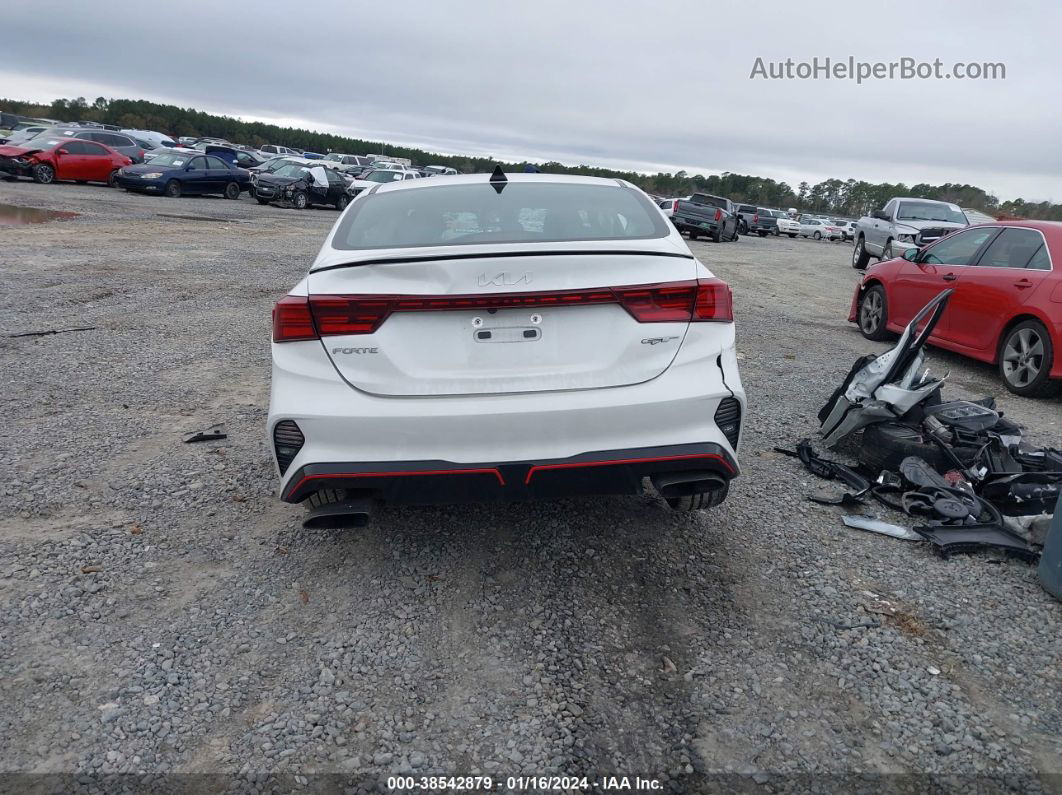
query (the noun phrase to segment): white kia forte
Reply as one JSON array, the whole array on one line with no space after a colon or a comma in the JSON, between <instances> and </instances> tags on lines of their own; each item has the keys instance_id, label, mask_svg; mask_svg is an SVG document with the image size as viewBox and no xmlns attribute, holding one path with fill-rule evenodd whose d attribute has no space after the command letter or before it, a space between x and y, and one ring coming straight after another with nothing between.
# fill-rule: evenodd
<instances>
[{"instance_id":1,"label":"white kia forte","mask_svg":"<svg viewBox=\"0 0 1062 795\"><path fill-rule=\"evenodd\" d=\"M746 401L737 368L731 290L698 261L658 207L640 189L619 180L542 174L506 174L496 173L379 184L359 195L337 221L306 276L274 307L269 441L276 457L282 500L307 504L306 526L358 525L366 522L374 505L529 500L574 495L639 493L648 479L674 509L706 508L722 502L734 477Z\"/></svg>"}]
</instances>

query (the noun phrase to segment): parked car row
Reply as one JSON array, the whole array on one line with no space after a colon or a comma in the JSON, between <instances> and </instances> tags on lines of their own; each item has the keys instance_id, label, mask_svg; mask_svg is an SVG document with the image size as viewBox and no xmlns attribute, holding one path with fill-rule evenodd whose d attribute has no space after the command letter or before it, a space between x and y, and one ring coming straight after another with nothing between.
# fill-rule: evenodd
<instances>
[{"instance_id":1,"label":"parked car row","mask_svg":"<svg viewBox=\"0 0 1062 795\"><path fill-rule=\"evenodd\" d=\"M437 166L427 169L412 169L396 161L374 161L367 156L342 155L314 158L304 156L308 153L264 158L258 151L211 138L162 142L148 154L124 140L120 133L84 126L62 128L49 128L18 143L0 146L0 174L9 179L27 177L43 184L59 181L100 182L129 191L175 198L186 195L216 194L236 200L246 191L261 204L280 202L299 210L312 206L331 206L341 211L358 194L379 184L455 173L452 168Z\"/></svg>"},{"instance_id":2,"label":"parked car row","mask_svg":"<svg viewBox=\"0 0 1062 795\"><path fill-rule=\"evenodd\" d=\"M657 198L657 204L679 229L694 239L702 234L718 241L735 240L741 235L776 236L784 234L792 238L799 236L831 240L846 240L851 236L849 231L853 222L804 215L798 219L792 214L783 210L733 202L727 198L698 193L686 198Z\"/></svg>"}]
</instances>

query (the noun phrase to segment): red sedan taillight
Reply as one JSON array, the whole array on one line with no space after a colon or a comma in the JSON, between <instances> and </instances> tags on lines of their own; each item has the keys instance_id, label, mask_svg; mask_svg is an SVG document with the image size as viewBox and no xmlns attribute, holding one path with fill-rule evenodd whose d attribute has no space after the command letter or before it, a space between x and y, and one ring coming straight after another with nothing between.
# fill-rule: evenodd
<instances>
[{"instance_id":1,"label":"red sedan taillight","mask_svg":"<svg viewBox=\"0 0 1062 795\"><path fill-rule=\"evenodd\" d=\"M320 337L374 333L393 313L479 309L540 308L602 304L619 304L638 322L733 322L732 296L729 286L719 279L710 278L664 284L565 291L437 296L400 295L340 295L286 296L275 305L273 312L273 342L285 342L316 339Z\"/></svg>"},{"instance_id":2,"label":"red sedan taillight","mask_svg":"<svg viewBox=\"0 0 1062 795\"><path fill-rule=\"evenodd\" d=\"M315 328L307 297L289 295L281 299L274 307L272 315L273 327L273 333L272 338L274 342L284 342L319 339Z\"/></svg>"}]
</instances>

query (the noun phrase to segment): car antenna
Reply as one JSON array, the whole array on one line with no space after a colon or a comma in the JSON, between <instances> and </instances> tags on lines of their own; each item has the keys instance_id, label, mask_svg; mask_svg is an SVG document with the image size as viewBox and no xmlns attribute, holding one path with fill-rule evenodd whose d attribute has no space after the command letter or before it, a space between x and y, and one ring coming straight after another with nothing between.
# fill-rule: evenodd
<instances>
[{"instance_id":1,"label":"car antenna","mask_svg":"<svg viewBox=\"0 0 1062 795\"><path fill-rule=\"evenodd\" d=\"M499 163L495 168L489 180L490 183L499 195L506 185L508 180Z\"/></svg>"}]
</instances>

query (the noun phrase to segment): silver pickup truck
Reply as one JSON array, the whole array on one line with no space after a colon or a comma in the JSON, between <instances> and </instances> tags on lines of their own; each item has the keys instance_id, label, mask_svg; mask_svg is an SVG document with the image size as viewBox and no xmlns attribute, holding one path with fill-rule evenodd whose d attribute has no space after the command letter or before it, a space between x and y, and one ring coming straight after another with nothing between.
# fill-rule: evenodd
<instances>
[{"instance_id":1,"label":"silver pickup truck","mask_svg":"<svg viewBox=\"0 0 1062 795\"><path fill-rule=\"evenodd\" d=\"M903 254L905 249L925 246L954 231L969 225L969 221L958 205L934 200L904 197L895 197L888 202L884 208L860 219L854 229L854 246L852 264L854 268L865 269L871 257L886 260Z\"/></svg>"}]
</instances>

